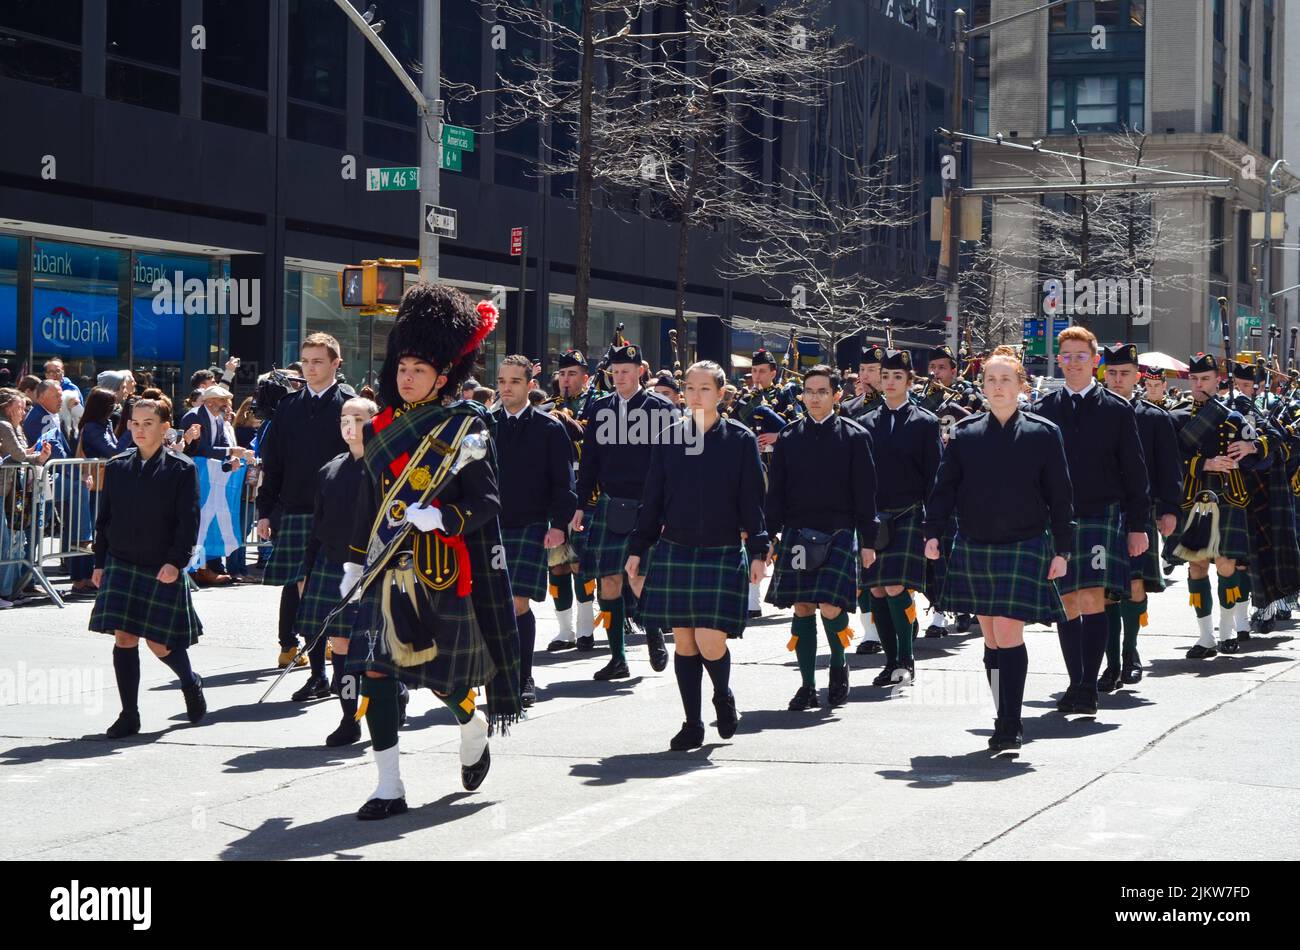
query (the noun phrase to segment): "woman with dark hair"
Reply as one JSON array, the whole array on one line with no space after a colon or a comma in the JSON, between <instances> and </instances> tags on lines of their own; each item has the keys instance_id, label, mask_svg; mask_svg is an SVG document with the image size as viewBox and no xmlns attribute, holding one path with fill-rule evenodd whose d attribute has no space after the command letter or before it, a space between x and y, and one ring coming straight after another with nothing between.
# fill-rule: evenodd
<instances>
[{"instance_id":1,"label":"woman with dark hair","mask_svg":"<svg viewBox=\"0 0 1300 950\"><path fill-rule=\"evenodd\" d=\"M81 457L96 459L107 459L119 454L119 444L110 424L111 415L117 403L115 393L107 388L95 387L87 397L86 406L81 422L81 436L77 454Z\"/></svg>"},{"instance_id":2,"label":"woman with dark hair","mask_svg":"<svg viewBox=\"0 0 1300 950\"><path fill-rule=\"evenodd\" d=\"M254 398L250 396L241 403L234 417L233 425L237 445L246 448L251 448L253 440L257 435L261 424L254 405Z\"/></svg>"}]
</instances>

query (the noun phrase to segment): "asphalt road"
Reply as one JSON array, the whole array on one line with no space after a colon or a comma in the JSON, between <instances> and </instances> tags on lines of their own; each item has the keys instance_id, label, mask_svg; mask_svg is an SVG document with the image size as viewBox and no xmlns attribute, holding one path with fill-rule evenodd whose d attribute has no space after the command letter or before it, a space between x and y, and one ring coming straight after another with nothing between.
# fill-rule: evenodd
<instances>
[{"instance_id":1,"label":"asphalt road","mask_svg":"<svg viewBox=\"0 0 1300 950\"><path fill-rule=\"evenodd\" d=\"M722 742L710 726L705 748L685 754L666 750L682 715L672 671L653 673L639 639L631 647L632 679L609 684L590 680L608 653L537 655L538 704L508 738L493 740L493 771L478 793L461 790L454 721L427 691L414 695L400 742L410 813L388 821L362 824L353 815L376 785L367 742L332 751L322 745L340 715L333 699L300 706L287 699L306 672L295 672L268 704L255 705L274 673L277 591L254 586L202 591L196 601L207 632L192 657L206 680L210 715L197 727L184 722L181 694L164 666L142 650L141 737L114 744L102 736L118 710L108 637L85 631L91 605L25 607L0 613L0 859L603 858L1277 859L1300 855L1300 673L1293 625L1250 641L1239 655L1200 662L1182 659L1195 631L1180 571L1176 587L1152 599L1151 625L1142 632L1145 681L1107 699L1096 719L1061 717L1053 707L1065 681L1054 630L1030 628L1024 748L1018 758L991 758L984 748L994 715L984 679L978 631L917 644L918 685L894 693L869 686L881 657L851 656L852 701L840 710L791 714L785 708L799 681L788 642L790 614L771 611L734 645L733 688L744 718L734 739ZM538 643L544 646L554 630L548 603L538 608ZM818 679L825 695L824 645Z\"/></svg>"}]
</instances>

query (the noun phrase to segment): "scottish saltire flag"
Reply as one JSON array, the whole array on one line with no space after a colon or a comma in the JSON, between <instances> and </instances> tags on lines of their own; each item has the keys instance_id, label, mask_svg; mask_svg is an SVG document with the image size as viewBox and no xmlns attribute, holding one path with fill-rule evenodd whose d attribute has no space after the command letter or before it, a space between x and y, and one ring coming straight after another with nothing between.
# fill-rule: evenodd
<instances>
[{"instance_id":1,"label":"scottish saltire flag","mask_svg":"<svg viewBox=\"0 0 1300 950\"><path fill-rule=\"evenodd\" d=\"M207 560L223 558L233 552L243 542L242 531L239 525L241 502L247 467L242 465L232 471L223 471L221 459L195 458L200 490L200 519L197 548L190 568L202 567Z\"/></svg>"}]
</instances>

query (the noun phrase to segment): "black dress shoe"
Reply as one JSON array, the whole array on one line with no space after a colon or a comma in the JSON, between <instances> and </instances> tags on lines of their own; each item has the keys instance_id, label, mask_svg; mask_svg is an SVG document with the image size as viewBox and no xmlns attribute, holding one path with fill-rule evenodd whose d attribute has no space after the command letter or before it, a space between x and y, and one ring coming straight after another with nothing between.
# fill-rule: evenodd
<instances>
[{"instance_id":1,"label":"black dress shoe","mask_svg":"<svg viewBox=\"0 0 1300 950\"><path fill-rule=\"evenodd\" d=\"M1218 650L1214 647L1205 647L1198 643L1187 651L1185 658L1195 660L1212 658L1217 655Z\"/></svg>"},{"instance_id":2,"label":"black dress shoe","mask_svg":"<svg viewBox=\"0 0 1300 950\"><path fill-rule=\"evenodd\" d=\"M948 632L946 627L942 627L936 624L931 624L926 630L924 634L924 638L940 638L946 636Z\"/></svg>"},{"instance_id":3,"label":"black dress shoe","mask_svg":"<svg viewBox=\"0 0 1300 950\"><path fill-rule=\"evenodd\" d=\"M1076 691L1075 698L1071 712L1078 714L1095 716L1098 711L1098 694L1096 689L1091 689L1085 686L1080 686Z\"/></svg>"},{"instance_id":4,"label":"black dress shoe","mask_svg":"<svg viewBox=\"0 0 1300 950\"><path fill-rule=\"evenodd\" d=\"M364 821L373 820L380 820L407 812L408 808L404 798L384 799L375 798L366 802L357 812L357 818Z\"/></svg>"},{"instance_id":5,"label":"black dress shoe","mask_svg":"<svg viewBox=\"0 0 1300 950\"><path fill-rule=\"evenodd\" d=\"M763 613L761 609L755 610L749 610L747 615L749 619L757 619L762 617Z\"/></svg>"},{"instance_id":6,"label":"black dress shoe","mask_svg":"<svg viewBox=\"0 0 1300 950\"><path fill-rule=\"evenodd\" d=\"M998 720L995 726L995 734L989 741L989 749L996 754L1022 749L1023 741L1023 727L1019 721Z\"/></svg>"},{"instance_id":7,"label":"black dress shoe","mask_svg":"<svg viewBox=\"0 0 1300 950\"><path fill-rule=\"evenodd\" d=\"M556 639L547 645L547 653L553 653L560 652L571 649L574 649L577 645L574 640L568 640Z\"/></svg>"},{"instance_id":8,"label":"black dress shoe","mask_svg":"<svg viewBox=\"0 0 1300 950\"><path fill-rule=\"evenodd\" d=\"M828 691L828 707L837 708L846 704L849 696L849 684L848 667L847 665L840 667L831 667L830 672L830 683Z\"/></svg>"},{"instance_id":9,"label":"black dress shoe","mask_svg":"<svg viewBox=\"0 0 1300 950\"><path fill-rule=\"evenodd\" d=\"M484 781L490 768L490 747L485 746L482 754L477 762L472 766L462 766L461 771L463 789L474 792Z\"/></svg>"},{"instance_id":10,"label":"black dress shoe","mask_svg":"<svg viewBox=\"0 0 1300 950\"><path fill-rule=\"evenodd\" d=\"M325 743L326 747L338 747L353 744L361 739L361 726L351 715L344 714L337 729L326 738Z\"/></svg>"},{"instance_id":11,"label":"black dress shoe","mask_svg":"<svg viewBox=\"0 0 1300 950\"><path fill-rule=\"evenodd\" d=\"M1122 679L1125 684L1133 685L1141 681L1143 674L1143 669L1139 655L1136 651L1129 651L1123 655Z\"/></svg>"},{"instance_id":12,"label":"black dress shoe","mask_svg":"<svg viewBox=\"0 0 1300 950\"><path fill-rule=\"evenodd\" d=\"M291 700L295 702L304 702L315 699L329 698L331 694L329 682L322 676L312 674L305 684L291 695Z\"/></svg>"},{"instance_id":13,"label":"black dress shoe","mask_svg":"<svg viewBox=\"0 0 1300 950\"><path fill-rule=\"evenodd\" d=\"M605 681L630 677L630 673L626 661L615 658L612 658L606 666L599 670L593 675L593 679L599 681Z\"/></svg>"},{"instance_id":14,"label":"black dress shoe","mask_svg":"<svg viewBox=\"0 0 1300 950\"><path fill-rule=\"evenodd\" d=\"M1227 639L1219 642L1218 647L1220 653L1227 654L1235 654L1239 652L1240 644L1237 639Z\"/></svg>"},{"instance_id":15,"label":"black dress shoe","mask_svg":"<svg viewBox=\"0 0 1300 950\"><path fill-rule=\"evenodd\" d=\"M656 672L662 672L668 665L669 657L663 631L656 628L646 628L646 634L647 648L652 669Z\"/></svg>"},{"instance_id":16,"label":"black dress shoe","mask_svg":"<svg viewBox=\"0 0 1300 950\"><path fill-rule=\"evenodd\" d=\"M871 655L883 652L883 646L879 641L869 640L865 640L859 644L856 650L857 655Z\"/></svg>"},{"instance_id":17,"label":"black dress shoe","mask_svg":"<svg viewBox=\"0 0 1300 950\"><path fill-rule=\"evenodd\" d=\"M820 707L820 703L816 687L801 686L789 703L788 710L797 712Z\"/></svg>"},{"instance_id":18,"label":"black dress shoe","mask_svg":"<svg viewBox=\"0 0 1300 950\"><path fill-rule=\"evenodd\" d=\"M1067 689L1058 699L1056 706L1058 712L1069 713L1074 711L1074 706L1078 691L1078 686L1071 685Z\"/></svg>"},{"instance_id":19,"label":"black dress shoe","mask_svg":"<svg viewBox=\"0 0 1300 950\"><path fill-rule=\"evenodd\" d=\"M202 688L202 678L195 672L193 681L190 685L182 688L186 709L187 718L192 724L196 724L203 719L207 711L207 705Z\"/></svg>"},{"instance_id":20,"label":"black dress shoe","mask_svg":"<svg viewBox=\"0 0 1300 950\"><path fill-rule=\"evenodd\" d=\"M716 715L716 727L721 738L728 740L734 736L740 718L732 691L728 689L727 694L723 696L715 695L713 699ZM701 726L701 738L703 731Z\"/></svg>"},{"instance_id":21,"label":"black dress shoe","mask_svg":"<svg viewBox=\"0 0 1300 950\"><path fill-rule=\"evenodd\" d=\"M675 751L684 751L694 748L698 748L703 745L705 729L702 723L695 724L684 722L681 729L670 741L670 750Z\"/></svg>"},{"instance_id":22,"label":"black dress shoe","mask_svg":"<svg viewBox=\"0 0 1300 950\"><path fill-rule=\"evenodd\" d=\"M535 685L531 676L524 683L521 689L521 707L526 708L533 706L536 701L536 694Z\"/></svg>"},{"instance_id":23,"label":"black dress shoe","mask_svg":"<svg viewBox=\"0 0 1300 950\"><path fill-rule=\"evenodd\" d=\"M969 631L972 625L972 616L964 614L957 614L955 621L955 628L958 633L965 633Z\"/></svg>"},{"instance_id":24,"label":"black dress shoe","mask_svg":"<svg viewBox=\"0 0 1300 950\"><path fill-rule=\"evenodd\" d=\"M589 652L595 650L595 641L594 636L582 636L577 638L576 643L577 650L583 652Z\"/></svg>"},{"instance_id":25,"label":"black dress shoe","mask_svg":"<svg viewBox=\"0 0 1300 950\"><path fill-rule=\"evenodd\" d=\"M893 672L896 668L896 664L889 663L887 662L878 674L872 681L872 685L878 687L885 687L891 685Z\"/></svg>"},{"instance_id":26,"label":"black dress shoe","mask_svg":"<svg viewBox=\"0 0 1300 950\"><path fill-rule=\"evenodd\" d=\"M1118 689L1121 684L1121 668L1108 665L1106 669L1097 680L1097 691L1107 693L1113 692Z\"/></svg>"},{"instance_id":27,"label":"black dress shoe","mask_svg":"<svg viewBox=\"0 0 1300 950\"><path fill-rule=\"evenodd\" d=\"M900 661L892 668L888 686L904 686L913 684L916 678L914 661L909 659Z\"/></svg>"},{"instance_id":28,"label":"black dress shoe","mask_svg":"<svg viewBox=\"0 0 1300 950\"><path fill-rule=\"evenodd\" d=\"M122 711L114 723L106 731L106 736L110 739L120 739L133 736L139 733L141 725L138 711Z\"/></svg>"}]
</instances>

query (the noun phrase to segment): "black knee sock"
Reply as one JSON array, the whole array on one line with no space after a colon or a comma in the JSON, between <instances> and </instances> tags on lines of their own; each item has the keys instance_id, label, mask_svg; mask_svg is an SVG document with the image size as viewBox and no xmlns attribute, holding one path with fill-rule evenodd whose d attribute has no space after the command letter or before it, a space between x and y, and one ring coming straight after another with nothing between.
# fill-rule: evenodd
<instances>
[{"instance_id":1,"label":"black knee sock","mask_svg":"<svg viewBox=\"0 0 1300 950\"><path fill-rule=\"evenodd\" d=\"M1026 645L1022 644L1016 647L998 649L998 671L999 699L998 718L1015 725L1019 724L1028 664Z\"/></svg>"},{"instance_id":2,"label":"black knee sock","mask_svg":"<svg viewBox=\"0 0 1300 950\"><path fill-rule=\"evenodd\" d=\"M535 647L536 619L530 607L524 614L515 616L518 631L520 652L520 681L521 685L532 677L533 657Z\"/></svg>"},{"instance_id":3,"label":"black knee sock","mask_svg":"<svg viewBox=\"0 0 1300 950\"><path fill-rule=\"evenodd\" d=\"M693 725L702 724L701 711L701 689L704 666L704 660L700 654L690 655L674 652L674 670L683 706L686 722Z\"/></svg>"},{"instance_id":4,"label":"black knee sock","mask_svg":"<svg viewBox=\"0 0 1300 950\"><path fill-rule=\"evenodd\" d=\"M160 658L163 663L168 666L177 677L183 687L191 685L195 681L195 677L191 667L187 648L177 647L171 649L168 655Z\"/></svg>"},{"instance_id":5,"label":"black knee sock","mask_svg":"<svg viewBox=\"0 0 1300 950\"><path fill-rule=\"evenodd\" d=\"M327 642L327 638L323 636L319 636L309 653L310 670L312 675L323 678L325 674L325 658Z\"/></svg>"},{"instance_id":6,"label":"black knee sock","mask_svg":"<svg viewBox=\"0 0 1300 950\"><path fill-rule=\"evenodd\" d=\"M1107 617L1105 613L1084 615L1082 619L1082 641L1083 675L1082 684L1094 688L1100 672L1102 661L1106 653L1109 628Z\"/></svg>"},{"instance_id":7,"label":"black knee sock","mask_svg":"<svg viewBox=\"0 0 1300 950\"><path fill-rule=\"evenodd\" d=\"M333 678L337 687L343 714L347 717L354 717L356 712L358 703L356 683L357 674L345 674L344 669L348 655L335 652L332 657L331 663L333 671Z\"/></svg>"},{"instance_id":8,"label":"black knee sock","mask_svg":"<svg viewBox=\"0 0 1300 950\"><path fill-rule=\"evenodd\" d=\"M871 599L871 613L888 663L896 663L898 659L898 640L888 603L888 597L877 597L873 595Z\"/></svg>"},{"instance_id":9,"label":"black knee sock","mask_svg":"<svg viewBox=\"0 0 1300 950\"><path fill-rule=\"evenodd\" d=\"M294 629L300 598L296 583L282 587L279 609L279 641L282 650L293 650L297 644L297 639Z\"/></svg>"},{"instance_id":10,"label":"black knee sock","mask_svg":"<svg viewBox=\"0 0 1300 950\"><path fill-rule=\"evenodd\" d=\"M701 657L704 667L707 671L714 688L714 695L720 697L726 696L729 689L729 681L731 666L731 653L727 649L719 659L713 660Z\"/></svg>"},{"instance_id":11,"label":"black knee sock","mask_svg":"<svg viewBox=\"0 0 1300 950\"><path fill-rule=\"evenodd\" d=\"M986 678L992 691L996 701L998 688L994 682L994 672L999 670L999 650L985 645L983 657L983 661L986 672Z\"/></svg>"},{"instance_id":12,"label":"black knee sock","mask_svg":"<svg viewBox=\"0 0 1300 950\"><path fill-rule=\"evenodd\" d=\"M1082 643L1083 635L1083 625L1081 619L1075 619L1057 623L1059 643L1065 665L1070 678L1070 686L1077 686L1084 682L1084 673Z\"/></svg>"},{"instance_id":13,"label":"black knee sock","mask_svg":"<svg viewBox=\"0 0 1300 950\"><path fill-rule=\"evenodd\" d=\"M113 666L123 711L130 712L138 712L138 696L140 676L139 648L134 646L129 648L114 646L113 653Z\"/></svg>"},{"instance_id":14,"label":"black knee sock","mask_svg":"<svg viewBox=\"0 0 1300 950\"><path fill-rule=\"evenodd\" d=\"M398 740L399 710L397 681L390 677L377 678L362 677L362 691L367 699L367 707L365 717L371 738L373 750L379 752L396 745Z\"/></svg>"}]
</instances>

